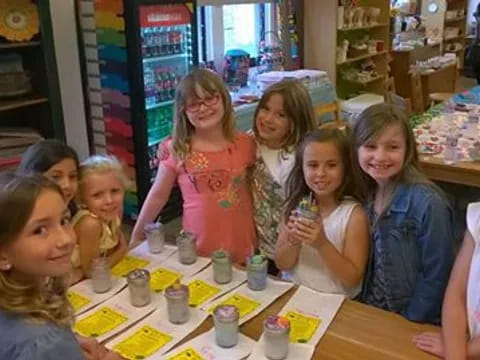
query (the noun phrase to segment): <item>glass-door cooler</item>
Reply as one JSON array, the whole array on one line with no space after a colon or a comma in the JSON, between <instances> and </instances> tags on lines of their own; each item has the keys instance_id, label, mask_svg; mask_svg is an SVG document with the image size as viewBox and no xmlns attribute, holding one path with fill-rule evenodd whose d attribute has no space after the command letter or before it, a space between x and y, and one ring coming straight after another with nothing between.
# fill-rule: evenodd
<instances>
[{"instance_id":1,"label":"glass-door cooler","mask_svg":"<svg viewBox=\"0 0 480 360\"><path fill-rule=\"evenodd\" d=\"M127 40L129 59L133 59L133 65L130 69L132 123L135 154L137 195L140 204L142 204L155 177L158 164L157 153L159 144L171 134L173 126L173 103L177 84L198 62L196 34L196 2L171 0L169 1L135 0L125 2L126 28L132 30L127 33ZM178 189L174 189L171 197L162 214L162 219L167 221L174 216L178 216L180 207L180 197Z\"/></svg>"}]
</instances>

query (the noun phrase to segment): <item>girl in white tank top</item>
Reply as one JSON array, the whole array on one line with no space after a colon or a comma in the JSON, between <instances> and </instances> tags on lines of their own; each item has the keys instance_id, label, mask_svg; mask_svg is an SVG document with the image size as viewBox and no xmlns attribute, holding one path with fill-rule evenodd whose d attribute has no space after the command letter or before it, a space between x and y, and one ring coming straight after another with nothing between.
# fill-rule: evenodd
<instances>
[{"instance_id":1,"label":"girl in white tank top","mask_svg":"<svg viewBox=\"0 0 480 360\"><path fill-rule=\"evenodd\" d=\"M335 129L315 130L307 135L296 151L294 167L287 181L287 199L284 216L280 229L280 233L275 253L275 259L277 267L289 273L294 282L322 292L343 294L350 298L359 293L369 252L369 236L367 216L362 208L352 199L348 197L351 187L350 179L352 179L347 138L342 131ZM310 213L311 219L304 217ZM300 202L301 208L297 208Z\"/></svg>"}]
</instances>

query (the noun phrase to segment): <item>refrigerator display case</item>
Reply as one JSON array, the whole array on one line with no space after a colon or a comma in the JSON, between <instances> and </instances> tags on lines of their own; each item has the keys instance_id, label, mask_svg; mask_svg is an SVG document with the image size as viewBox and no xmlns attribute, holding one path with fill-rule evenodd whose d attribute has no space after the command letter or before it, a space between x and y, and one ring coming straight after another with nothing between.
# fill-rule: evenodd
<instances>
[{"instance_id":1,"label":"refrigerator display case","mask_svg":"<svg viewBox=\"0 0 480 360\"><path fill-rule=\"evenodd\" d=\"M134 185L126 194L125 207L125 216L135 219L155 177L158 164L157 151L159 144L170 135L173 127L173 101L177 84L198 62L198 54L196 36L196 2L191 0L96 0L94 17L97 46L98 75L99 79L98 89L101 93L101 110L105 137L105 151L118 157L125 166L126 170ZM179 215L181 211L181 199L179 190L175 188L161 215L162 220L166 221Z\"/></svg>"}]
</instances>

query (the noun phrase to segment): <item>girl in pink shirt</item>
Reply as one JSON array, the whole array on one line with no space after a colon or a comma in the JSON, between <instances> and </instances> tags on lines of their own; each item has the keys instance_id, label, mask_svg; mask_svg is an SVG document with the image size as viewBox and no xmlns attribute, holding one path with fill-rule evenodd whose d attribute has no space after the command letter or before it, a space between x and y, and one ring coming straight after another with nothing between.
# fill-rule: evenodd
<instances>
[{"instance_id":1,"label":"girl in pink shirt","mask_svg":"<svg viewBox=\"0 0 480 360\"><path fill-rule=\"evenodd\" d=\"M243 263L256 245L251 193L248 185L247 170L255 162L255 145L253 140L245 134L235 131L234 114L229 94L222 81L218 76L207 70L197 69L181 80L176 91L173 138L165 143L168 148L168 157L160 162L156 179L145 200L132 234L132 246L143 240L143 226L155 219L167 201L173 185L178 182L183 198L183 229L194 234L197 238L197 252L203 256L210 256L214 250L223 249L229 252L234 262Z\"/></svg>"}]
</instances>

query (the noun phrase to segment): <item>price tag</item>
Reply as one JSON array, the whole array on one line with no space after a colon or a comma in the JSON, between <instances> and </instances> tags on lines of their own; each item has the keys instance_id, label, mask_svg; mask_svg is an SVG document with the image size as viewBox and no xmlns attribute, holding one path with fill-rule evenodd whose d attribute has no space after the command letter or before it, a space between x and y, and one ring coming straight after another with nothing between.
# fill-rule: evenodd
<instances>
[{"instance_id":1,"label":"price tag","mask_svg":"<svg viewBox=\"0 0 480 360\"><path fill-rule=\"evenodd\" d=\"M174 272L164 268L159 268L152 272L151 276L150 285L152 290L156 292L160 292L164 290L168 287L173 284L182 277L182 274Z\"/></svg>"},{"instance_id":2,"label":"price tag","mask_svg":"<svg viewBox=\"0 0 480 360\"><path fill-rule=\"evenodd\" d=\"M168 360L207 360L199 354L196 350L190 347L176 354L166 359Z\"/></svg>"},{"instance_id":3,"label":"price tag","mask_svg":"<svg viewBox=\"0 0 480 360\"><path fill-rule=\"evenodd\" d=\"M260 306L260 303L256 301L242 295L238 294L234 294L226 299L224 301L209 308L209 312L212 314L216 306L221 305L232 305L236 306L239 313L239 317L241 318L245 316L253 311Z\"/></svg>"},{"instance_id":4,"label":"price tag","mask_svg":"<svg viewBox=\"0 0 480 360\"><path fill-rule=\"evenodd\" d=\"M75 312L77 312L92 301L89 298L85 297L78 293L73 291L68 291L67 293L67 297Z\"/></svg>"},{"instance_id":5,"label":"price tag","mask_svg":"<svg viewBox=\"0 0 480 360\"><path fill-rule=\"evenodd\" d=\"M215 295L220 292L220 288L214 286L208 283L201 280L195 280L188 284L190 297L189 298L189 305L194 307L202 304L211 298Z\"/></svg>"},{"instance_id":6,"label":"price tag","mask_svg":"<svg viewBox=\"0 0 480 360\"><path fill-rule=\"evenodd\" d=\"M119 277L124 277L130 272L135 269L139 268L139 269L143 268L149 264L149 261L136 257L127 255L118 263L112 268L112 274Z\"/></svg>"},{"instance_id":7,"label":"price tag","mask_svg":"<svg viewBox=\"0 0 480 360\"><path fill-rule=\"evenodd\" d=\"M290 342L295 343L307 343L311 338L314 334L318 327L321 322L321 320L317 318L304 315L293 311L288 311L285 316L289 319L291 328L290 335Z\"/></svg>"},{"instance_id":8,"label":"price tag","mask_svg":"<svg viewBox=\"0 0 480 360\"><path fill-rule=\"evenodd\" d=\"M118 353L123 357L129 360L145 359L157 352L162 347L173 339L170 335L161 332L149 326L144 326L121 342L114 346L113 350Z\"/></svg>"},{"instance_id":9,"label":"price tag","mask_svg":"<svg viewBox=\"0 0 480 360\"><path fill-rule=\"evenodd\" d=\"M128 318L122 314L108 307L102 307L88 316L78 321L74 326L74 331L79 334L83 336L90 337L98 337L103 335L107 333L116 328L128 320Z\"/></svg>"}]
</instances>

